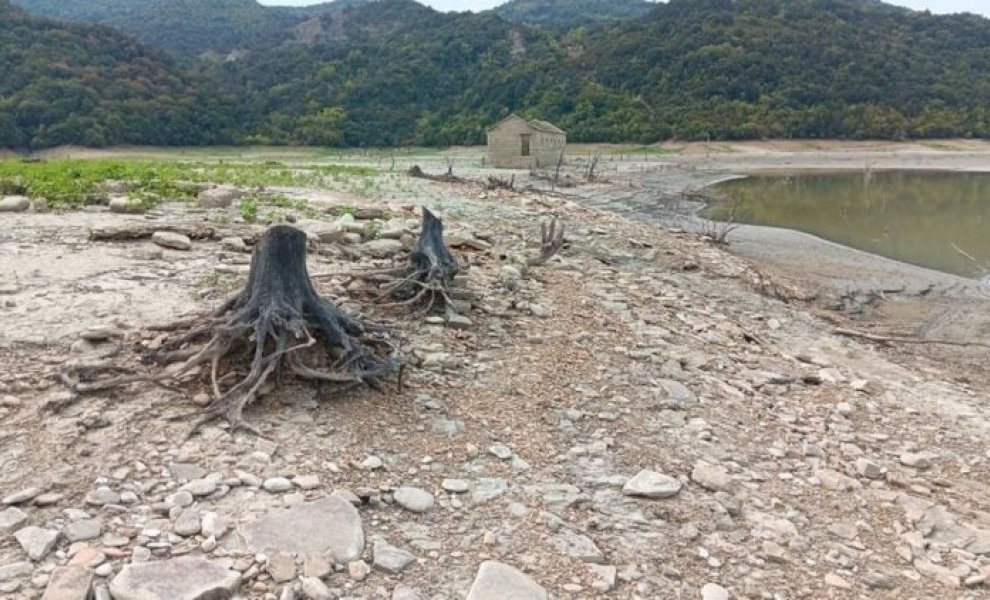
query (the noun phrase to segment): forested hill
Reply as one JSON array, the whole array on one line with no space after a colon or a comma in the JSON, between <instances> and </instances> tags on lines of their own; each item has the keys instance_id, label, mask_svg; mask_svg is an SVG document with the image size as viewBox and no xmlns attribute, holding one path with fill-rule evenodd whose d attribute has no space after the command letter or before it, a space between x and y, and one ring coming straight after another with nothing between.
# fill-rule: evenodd
<instances>
[{"instance_id":1,"label":"forested hill","mask_svg":"<svg viewBox=\"0 0 990 600\"><path fill-rule=\"evenodd\" d=\"M364 3L371 0L341 0L303 7L264 6L253 0L13 0L15 4L36 15L58 20L104 24L134 36L147 45L184 58L194 57L209 52L225 55L231 52L281 43L294 37L293 27L317 15Z\"/></svg>"},{"instance_id":2,"label":"forested hill","mask_svg":"<svg viewBox=\"0 0 990 600\"><path fill-rule=\"evenodd\" d=\"M339 0L321 7L292 11L290 33L268 38L260 34L231 60L184 60L184 72L106 29L69 27L64 30L87 41L78 61L102 52L116 57L117 48L129 47L140 66L163 74L157 78L135 78L147 101L164 102L175 113L199 97L204 134L168 136L182 144L227 132L227 121L214 122L218 93L237 100L223 115L235 123L238 141L373 146L415 144L439 145L483 142L485 127L512 112L556 122L576 141L652 142L664 139L736 139L770 137L892 138L969 136L990 137L990 20L971 15L935 16L867 0L671 0L632 20L564 30L509 22L495 13L440 13L409 0ZM100 98L102 113L122 88L135 93L128 68L121 82L103 62L90 59L91 69L61 69L45 53L66 50L60 36L35 34L53 48L25 46L2 24L6 37L0 60L28 52L32 67L17 66L23 79L20 99L87 107L79 98ZM58 138L31 132L25 140L35 145L64 141L96 143L86 128L53 112L46 128L62 132ZM62 93L45 92L44 84L56 76L72 101L62 102ZM129 130L127 139L139 143L160 143L161 135L140 138L142 129ZM165 0L91 0L95 2L159 2ZM0 110L7 118L28 113ZM254 0L208 0L243 4ZM55 24L32 21L53 31ZM120 135L103 136L112 144Z\"/></svg>"},{"instance_id":3,"label":"forested hill","mask_svg":"<svg viewBox=\"0 0 990 600\"><path fill-rule=\"evenodd\" d=\"M565 31L581 26L586 26L617 22L642 17L655 8L655 4L644 0L511 0L492 10L498 15L511 22Z\"/></svg>"},{"instance_id":4,"label":"forested hill","mask_svg":"<svg viewBox=\"0 0 990 600\"><path fill-rule=\"evenodd\" d=\"M671 0L640 20L595 34L575 68L586 78L626 99L605 112L623 112L631 134L646 140L672 136L688 138L817 137L899 137L990 136L990 20L974 15L935 16L869 0ZM612 130L584 131L589 137L612 136Z\"/></svg>"},{"instance_id":5,"label":"forested hill","mask_svg":"<svg viewBox=\"0 0 990 600\"><path fill-rule=\"evenodd\" d=\"M6 0L0 1L0 147L43 147L67 144L98 146L113 144L204 144L221 143L231 139L233 119L229 105L224 107L217 96L203 93L204 85L195 83L169 63L169 59L149 52L127 36L102 26L60 24L27 15Z\"/></svg>"}]
</instances>

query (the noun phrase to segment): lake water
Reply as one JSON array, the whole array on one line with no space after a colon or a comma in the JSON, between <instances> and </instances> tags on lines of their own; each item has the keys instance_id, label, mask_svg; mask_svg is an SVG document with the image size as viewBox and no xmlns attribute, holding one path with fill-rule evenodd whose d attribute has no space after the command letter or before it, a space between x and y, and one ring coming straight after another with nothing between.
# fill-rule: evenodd
<instances>
[{"instance_id":1,"label":"lake water","mask_svg":"<svg viewBox=\"0 0 990 600\"><path fill-rule=\"evenodd\" d=\"M859 172L839 174L806 174L783 176L759 176L725 182L714 187L723 200L706 209L705 217L726 221L734 212L736 222L781 227L802 231L848 246L916 265L969 277L983 277L990 274L990 173L904 172Z\"/></svg>"}]
</instances>

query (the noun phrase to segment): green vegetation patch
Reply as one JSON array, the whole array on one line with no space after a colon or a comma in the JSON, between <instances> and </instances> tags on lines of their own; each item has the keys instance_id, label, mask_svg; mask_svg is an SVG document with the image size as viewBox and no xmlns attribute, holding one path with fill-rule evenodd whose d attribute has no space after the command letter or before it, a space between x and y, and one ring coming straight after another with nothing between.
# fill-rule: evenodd
<instances>
[{"instance_id":1,"label":"green vegetation patch","mask_svg":"<svg viewBox=\"0 0 990 600\"><path fill-rule=\"evenodd\" d=\"M378 172L371 167L340 165L293 166L273 161L258 163L149 161L145 160L88 160L67 159L37 162L13 160L0 161L0 194L19 194L47 200L50 206L57 208L72 208L105 202L109 195L107 181L123 182L129 196L150 207L162 201L186 201L197 197L201 183L227 184L245 188L276 186L318 187L334 181L372 177ZM271 203L288 206L293 201L277 196Z\"/></svg>"}]
</instances>

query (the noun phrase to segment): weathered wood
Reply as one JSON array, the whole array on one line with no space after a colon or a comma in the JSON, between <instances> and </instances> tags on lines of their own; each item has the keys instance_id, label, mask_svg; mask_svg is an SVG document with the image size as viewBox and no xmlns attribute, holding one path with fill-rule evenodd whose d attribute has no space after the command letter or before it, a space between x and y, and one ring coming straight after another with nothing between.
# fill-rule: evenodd
<instances>
[{"instance_id":1,"label":"weathered wood","mask_svg":"<svg viewBox=\"0 0 990 600\"><path fill-rule=\"evenodd\" d=\"M887 344L895 343L904 344L922 344L943 345L959 347L973 347L990 348L990 344L978 342L971 342L931 339L915 338L900 336L885 336L841 328L838 328L832 331L839 336L849 337L878 343Z\"/></svg>"},{"instance_id":2,"label":"weathered wood","mask_svg":"<svg viewBox=\"0 0 990 600\"><path fill-rule=\"evenodd\" d=\"M213 418L225 418L233 429L240 427L251 429L243 421L243 408L254 401L273 374L289 374L344 388L362 385L376 387L381 379L399 368L397 349L382 328L364 323L320 297L312 286L306 267L306 233L291 226L277 225L268 229L254 249L248 280L244 288L212 313L177 323L157 348L144 352L144 363L162 366L181 361L164 375L151 378L143 374L104 379L88 377L76 385L76 392L93 391L143 380L178 382L198 372L201 367L208 367L212 400L189 433Z\"/></svg>"}]
</instances>

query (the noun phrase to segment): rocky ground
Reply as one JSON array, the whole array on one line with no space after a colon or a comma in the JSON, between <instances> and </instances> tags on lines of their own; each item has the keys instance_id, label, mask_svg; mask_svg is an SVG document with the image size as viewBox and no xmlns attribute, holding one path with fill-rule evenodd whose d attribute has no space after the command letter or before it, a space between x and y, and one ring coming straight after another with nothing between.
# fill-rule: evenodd
<instances>
[{"instance_id":1,"label":"rocky ground","mask_svg":"<svg viewBox=\"0 0 990 600\"><path fill-rule=\"evenodd\" d=\"M145 326L200 308L211 308L242 282L258 228L222 218L226 210L165 206L147 215L119 215L100 209L71 214L3 213L0 252L4 266L0 288L0 595L6 598L84 599L91 585L97 598L381 598L385 599L692 598L978 598L990 596L990 423L983 377L962 381L936 362L921 362L837 335L814 307L767 285L760 270L692 234L671 231L566 194L486 192L475 186L416 181L415 198L429 198L479 300L466 321L418 316L371 305L337 277L320 278L319 291L344 306L397 326L410 362L404 389L326 397L319 388L287 381L246 414L265 437L227 432L219 422L182 441L203 388L195 383L179 393L143 385L77 397L53 377L69 361L132 360L131 343L154 336ZM406 196L384 201L347 200L372 218L387 210L388 221L298 219L313 237L310 273L349 271L399 261L414 235L417 211ZM568 247L546 266L526 271L520 262L538 246L538 223L555 215L566 220ZM92 239L110 230L170 231L174 235L128 240ZM323 211L338 201L317 190L293 190Z\"/></svg>"}]
</instances>

